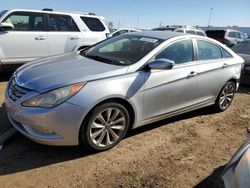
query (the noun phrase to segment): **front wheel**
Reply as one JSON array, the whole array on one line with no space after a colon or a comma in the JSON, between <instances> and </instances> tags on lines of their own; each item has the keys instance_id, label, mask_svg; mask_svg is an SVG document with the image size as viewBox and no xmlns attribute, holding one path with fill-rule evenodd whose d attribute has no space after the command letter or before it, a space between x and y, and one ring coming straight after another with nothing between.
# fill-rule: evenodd
<instances>
[{"instance_id":1,"label":"front wheel","mask_svg":"<svg viewBox=\"0 0 250 188\"><path fill-rule=\"evenodd\" d=\"M88 117L83 123L81 128L79 137L82 144L89 149L97 151L102 151L107 150L113 147L119 143L125 136L127 132L129 125L130 121L129 114L126 108L120 104L116 103L108 103L95 107Z\"/></svg>"},{"instance_id":2,"label":"front wheel","mask_svg":"<svg viewBox=\"0 0 250 188\"><path fill-rule=\"evenodd\" d=\"M221 90L217 98L214 106L215 110L215 111L220 112L225 111L231 104L233 100L236 89L236 84L234 82L230 81L226 83Z\"/></svg>"}]
</instances>

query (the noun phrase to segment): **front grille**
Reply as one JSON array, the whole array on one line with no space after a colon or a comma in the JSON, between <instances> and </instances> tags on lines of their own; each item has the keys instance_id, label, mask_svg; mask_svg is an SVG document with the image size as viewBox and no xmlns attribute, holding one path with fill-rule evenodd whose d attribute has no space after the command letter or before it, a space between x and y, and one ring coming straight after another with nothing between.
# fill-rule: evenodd
<instances>
[{"instance_id":1,"label":"front grille","mask_svg":"<svg viewBox=\"0 0 250 188\"><path fill-rule=\"evenodd\" d=\"M13 77L9 84L8 93L8 95L12 101L16 101L21 98L25 95L31 91L31 90L20 86L17 84L14 78Z\"/></svg>"}]
</instances>

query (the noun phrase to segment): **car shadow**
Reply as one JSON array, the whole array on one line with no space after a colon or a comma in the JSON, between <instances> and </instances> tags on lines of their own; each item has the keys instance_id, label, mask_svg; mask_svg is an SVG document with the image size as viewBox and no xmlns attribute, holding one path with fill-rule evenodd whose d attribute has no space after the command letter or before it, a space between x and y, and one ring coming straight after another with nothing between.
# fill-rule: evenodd
<instances>
[{"instance_id":1,"label":"car shadow","mask_svg":"<svg viewBox=\"0 0 250 188\"><path fill-rule=\"evenodd\" d=\"M10 71L6 72L1 72L0 75L0 82L5 82L9 80L13 73L13 71Z\"/></svg>"},{"instance_id":2,"label":"car shadow","mask_svg":"<svg viewBox=\"0 0 250 188\"><path fill-rule=\"evenodd\" d=\"M240 85L239 89L238 89L237 93L241 93L248 94L250 95L250 86L244 85Z\"/></svg>"},{"instance_id":3,"label":"car shadow","mask_svg":"<svg viewBox=\"0 0 250 188\"><path fill-rule=\"evenodd\" d=\"M60 162L73 160L97 154L97 153L84 150L78 146L70 147L64 147L48 146L37 144L31 141L18 133L19 134L14 135L7 146L0 152L0 176L3 175L11 174L42 167L53 164L60 163ZM172 123L184 119L188 119L194 117L212 113L209 108L203 108L205 109L198 110L185 114L172 118L171 118L141 127L129 132L126 138L132 137L138 134L158 128L164 125Z\"/></svg>"},{"instance_id":4,"label":"car shadow","mask_svg":"<svg viewBox=\"0 0 250 188\"><path fill-rule=\"evenodd\" d=\"M221 166L217 168L211 173L213 174L211 174L200 182L195 186L193 187L196 188L208 188L208 187L210 188L217 187L218 183L219 183L219 179L222 173L224 168L225 168L225 166Z\"/></svg>"},{"instance_id":5,"label":"car shadow","mask_svg":"<svg viewBox=\"0 0 250 188\"><path fill-rule=\"evenodd\" d=\"M6 111L5 106L5 102L4 104L3 102L2 107L0 105L0 121L1 119L0 124L0 134L8 129L12 127L8 120Z\"/></svg>"}]
</instances>

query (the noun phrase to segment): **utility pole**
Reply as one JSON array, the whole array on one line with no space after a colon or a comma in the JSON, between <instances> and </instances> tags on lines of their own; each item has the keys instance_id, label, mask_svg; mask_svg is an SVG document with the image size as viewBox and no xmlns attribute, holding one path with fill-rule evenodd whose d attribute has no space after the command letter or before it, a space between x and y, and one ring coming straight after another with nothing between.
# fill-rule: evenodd
<instances>
[{"instance_id":1,"label":"utility pole","mask_svg":"<svg viewBox=\"0 0 250 188\"><path fill-rule=\"evenodd\" d=\"M210 26L212 15L214 8L211 8L210 10L210 14L208 22L208 27L210 27Z\"/></svg>"},{"instance_id":2,"label":"utility pole","mask_svg":"<svg viewBox=\"0 0 250 188\"><path fill-rule=\"evenodd\" d=\"M140 15L141 14L137 13L137 25L136 26L138 30L139 27L139 19Z\"/></svg>"}]
</instances>

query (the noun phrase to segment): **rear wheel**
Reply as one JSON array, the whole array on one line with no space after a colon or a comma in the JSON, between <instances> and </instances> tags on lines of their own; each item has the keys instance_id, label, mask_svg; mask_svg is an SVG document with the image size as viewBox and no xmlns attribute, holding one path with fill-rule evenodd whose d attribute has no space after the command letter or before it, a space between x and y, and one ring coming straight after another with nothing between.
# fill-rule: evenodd
<instances>
[{"instance_id":1,"label":"rear wheel","mask_svg":"<svg viewBox=\"0 0 250 188\"><path fill-rule=\"evenodd\" d=\"M214 104L215 111L220 112L225 111L231 104L233 100L236 89L236 86L234 82L230 81L226 83L221 90L217 98L215 105Z\"/></svg>"},{"instance_id":2,"label":"rear wheel","mask_svg":"<svg viewBox=\"0 0 250 188\"><path fill-rule=\"evenodd\" d=\"M102 151L107 150L113 147L119 143L123 139L127 132L129 125L130 120L128 112L126 108L120 104L116 103L107 103L96 107L93 110L83 124L80 133L80 140L83 144L85 146L89 149L97 151Z\"/></svg>"}]
</instances>

